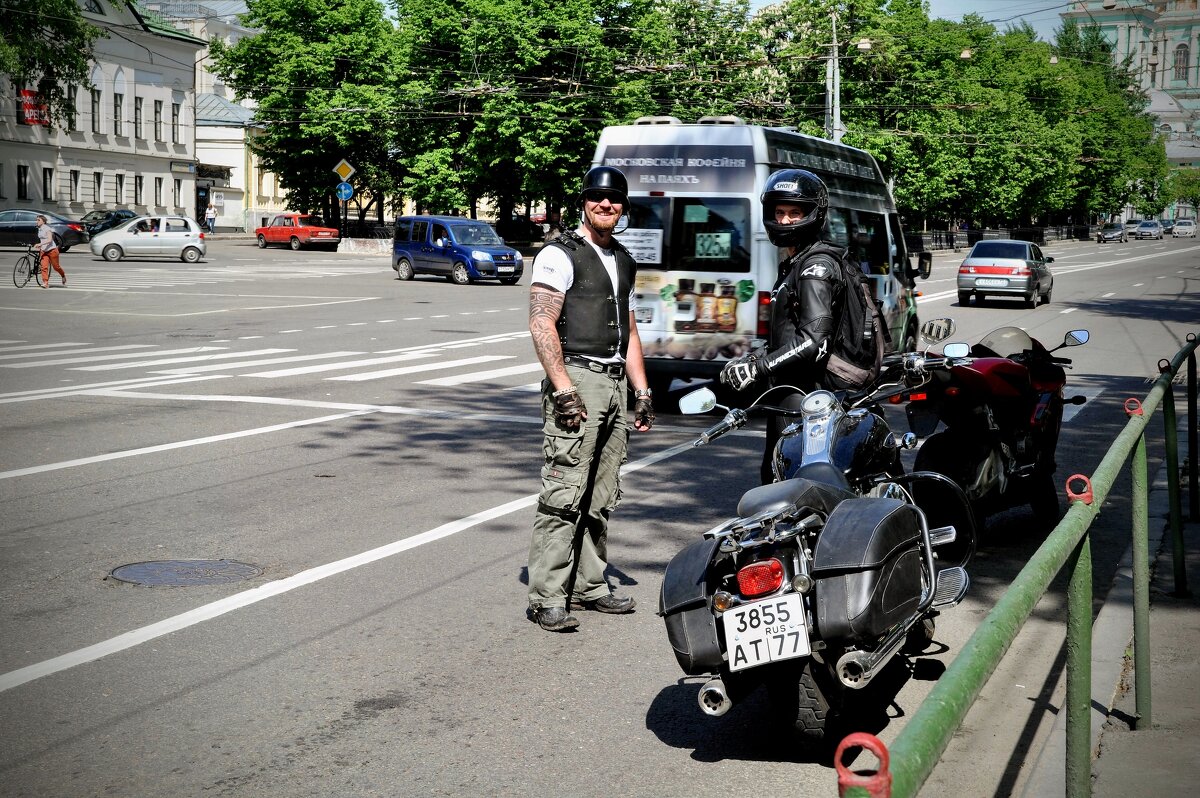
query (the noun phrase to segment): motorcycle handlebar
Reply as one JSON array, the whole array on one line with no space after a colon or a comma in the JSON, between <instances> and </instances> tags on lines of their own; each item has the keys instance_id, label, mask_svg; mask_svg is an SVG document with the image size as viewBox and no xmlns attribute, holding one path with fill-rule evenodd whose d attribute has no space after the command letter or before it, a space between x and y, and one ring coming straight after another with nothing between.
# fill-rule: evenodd
<instances>
[{"instance_id":1,"label":"motorcycle handlebar","mask_svg":"<svg viewBox=\"0 0 1200 798\"><path fill-rule=\"evenodd\" d=\"M743 410L735 408L730 410L722 421L702 433L697 440L693 443L693 447L704 445L733 430L743 427L747 420L747 413Z\"/></svg>"}]
</instances>

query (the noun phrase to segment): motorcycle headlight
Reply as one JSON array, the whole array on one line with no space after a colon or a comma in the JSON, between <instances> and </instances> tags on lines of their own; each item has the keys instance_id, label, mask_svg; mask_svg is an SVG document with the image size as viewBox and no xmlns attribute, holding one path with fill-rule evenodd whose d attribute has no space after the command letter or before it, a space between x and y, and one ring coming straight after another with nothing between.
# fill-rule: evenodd
<instances>
[{"instance_id":1,"label":"motorcycle headlight","mask_svg":"<svg viewBox=\"0 0 1200 798\"><path fill-rule=\"evenodd\" d=\"M491 254L485 251L476 250L471 253L473 260L484 262L491 262L493 259Z\"/></svg>"}]
</instances>

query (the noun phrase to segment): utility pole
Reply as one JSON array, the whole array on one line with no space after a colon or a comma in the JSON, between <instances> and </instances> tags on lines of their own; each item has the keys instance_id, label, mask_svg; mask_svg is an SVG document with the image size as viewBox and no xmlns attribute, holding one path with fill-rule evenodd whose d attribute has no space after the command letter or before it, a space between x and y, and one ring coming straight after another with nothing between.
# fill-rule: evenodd
<instances>
[{"instance_id":1,"label":"utility pole","mask_svg":"<svg viewBox=\"0 0 1200 798\"><path fill-rule=\"evenodd\" d=\"M844 131L842 125L840 113L840 71L838 61L838 45L836 35L836 12L831 12L831 26L832 40L826 73L826 101L825 134L826 138L835 142L841 142Z\"/></svg>"}]
</instances>

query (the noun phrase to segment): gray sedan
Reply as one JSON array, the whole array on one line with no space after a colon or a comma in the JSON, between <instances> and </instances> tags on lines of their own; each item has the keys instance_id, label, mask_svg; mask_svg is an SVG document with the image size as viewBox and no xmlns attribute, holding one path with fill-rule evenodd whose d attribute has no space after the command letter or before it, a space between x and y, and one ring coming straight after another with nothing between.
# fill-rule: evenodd
<instances>
[{"instance_id":1,"label":"gray sedan","mask_svg":"<svg viewBox=\"0 0 1200 798\"><path fill-rule=\"evenodd\" d=\"M207 253L204 235L197 222L187 217L163 215L159 216L140 216L94 236L90 243L91 251L109 261L118 261L128 257L174 257L189 263L196 263Z\"/></svg>"},{"instance_id":2,"label":"gray sedan","mask_svg":"<svg viewBox=\"0 0 1200 798\"><path fill-rule=\"evenodd\" d=\"M976 243L959 268L957 279L958 299L960 306L968 305L971 295L975 295L977 304L982 302L985 296L1006 296L1023 298L1029 307L1035 307L1038 302L1045 304L1050 302L1053 285L1053 277L1048 266L1055 258L1044 255L1037 245L1029 242L1013 240L984 240Z\"/></svg>"}]
</instances>

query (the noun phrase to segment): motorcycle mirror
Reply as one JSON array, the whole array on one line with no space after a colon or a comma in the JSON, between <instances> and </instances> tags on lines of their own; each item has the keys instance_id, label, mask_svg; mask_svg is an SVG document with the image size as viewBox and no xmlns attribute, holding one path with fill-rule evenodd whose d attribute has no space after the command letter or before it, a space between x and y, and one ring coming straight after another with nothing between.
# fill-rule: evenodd
<instances>
[{"instance_id":1,"label":"motorcycle mirror","mask_svg":"<svg viewBox=\"0 0 1200 798\"><path fill-rule=\"evenodd\" d=\"M1082 345L1088 342L1089 338L1089 331L1081 329L1067 332L1064 338L1063 345L1068 347Z\"/></svg>"},{"instance_id":2,"label":"motorcycle mirror","mask_svg":"<svg viewBox=\"0 0 1200 798\"><path fill-rule=\"evenodd\" d=\"M966 343L949 343L943 349L943 355L948 358L964 358L968 356L970 352L970 346Z\"/></svg>"},{"instance_id":3,"label":"motorcycle mirror","mask_svg":"<svg viewBox=\"0 0 1200 798\"><path fill-rule=\"evenodd\" d=\"M685 395L679 401L679 411L685 415L706 413L717 407L716 396L710 388L702 388Z\"/></svg>"},{"instance_id":4,"label":"motorcycle mirror","mask_svg":"<svg viewBox=\"0 0 1200 798\"><path fill-rule=\"evenodd\" d=\"M951 337L955 330L955 324L952 318L939 318L927 321L920 327L920 333L923 340L930 344L935 344L946 340Z\"/></svg>"}]
</instances>

